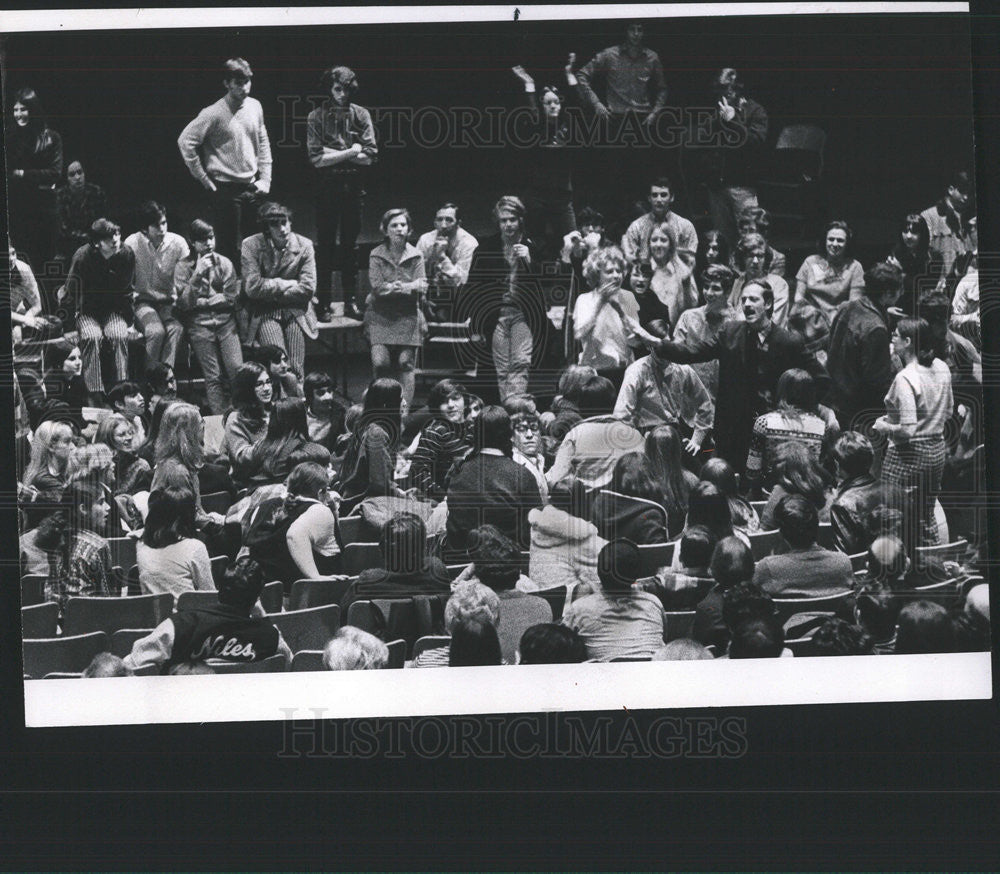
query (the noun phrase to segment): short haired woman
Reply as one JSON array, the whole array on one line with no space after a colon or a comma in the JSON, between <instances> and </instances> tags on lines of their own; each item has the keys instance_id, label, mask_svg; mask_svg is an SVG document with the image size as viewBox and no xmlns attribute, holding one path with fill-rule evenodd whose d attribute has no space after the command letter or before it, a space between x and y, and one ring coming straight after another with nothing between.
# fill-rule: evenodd
<instances>
[{"instance_id":1,"label":"short haired woman","mask_svg":"<svg viewBox=\"0 0 1000 874\"><path fill-rule=\"evenodd\" d=\"M216 589L206 545L195 536L195 500L193 491L185 487L168 486L150 493L143 535L136 548L140 587L143 594L169 593L176 598L185 591L212 591Z\"/></svg>"}]
</instances>

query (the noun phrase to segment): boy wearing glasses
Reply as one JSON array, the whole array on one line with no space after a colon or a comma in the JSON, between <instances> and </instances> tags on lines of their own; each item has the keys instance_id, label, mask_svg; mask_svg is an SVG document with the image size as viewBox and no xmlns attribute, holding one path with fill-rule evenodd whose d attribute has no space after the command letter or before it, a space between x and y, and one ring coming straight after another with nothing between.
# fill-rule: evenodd
<instances>
[{"instance_id":1,"label":"boy wearing glasses","mask_svg":"<svg viewBox=\"0 0 1000 874\"><path fill-rule=\"evenodd\" d=\"M512 459L527 469L535 479L544 505L548 503L548 486L545 476L545 460L540 430L540 421L534 401L529 398L515 398L506 402L505 407L511 418L512 428Z\"/></svg>"}]
</instances>

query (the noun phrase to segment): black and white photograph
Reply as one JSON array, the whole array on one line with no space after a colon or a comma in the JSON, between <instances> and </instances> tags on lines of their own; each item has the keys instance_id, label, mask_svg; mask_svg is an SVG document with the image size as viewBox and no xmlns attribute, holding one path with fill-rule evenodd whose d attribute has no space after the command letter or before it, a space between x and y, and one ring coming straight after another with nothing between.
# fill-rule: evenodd
<instances>
[{"instance_id":1,"label":"black and white photograph","mask_svg":"<svg viewBox=\"0 0 1000 874\"><path fill-rule=\"evenodd\" d=\"M11 469L16 480L17 542L5 544L5 567L20 579L25 724L35 726L298 719L315 706L328 718L990 698L991 690L983 337L980 300L970 18L963 3L911 3L860 16L846 4L795 4L795 14L700 6L400 9L397 21L368 9L166 10L11 14L2 45L12 367Z\"/></svg>"}]
</instances>

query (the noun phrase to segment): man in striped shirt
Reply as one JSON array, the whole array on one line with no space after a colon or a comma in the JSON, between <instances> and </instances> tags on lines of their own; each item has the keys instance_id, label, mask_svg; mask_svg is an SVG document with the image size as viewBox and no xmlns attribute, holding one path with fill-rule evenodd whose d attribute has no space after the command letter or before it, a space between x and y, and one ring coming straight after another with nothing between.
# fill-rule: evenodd
<instances>
[{"instance_id":1,"label":"man in striped shirt","mask_svg":"<svg viewBox=\"0 0 1000 874\"><path fill-rule=\"evenodd\" d=\"M177 140L180 152L191 174L207 191L217 242L217 250L236 264L240 264L240 246L246 231L250 229L256 211L271 188L272 156L261 103L249 96L253 73L248 63L241 57L226 60L224 67L225 96L203 110L184 129Z\"/></svg>"}]
</instances>

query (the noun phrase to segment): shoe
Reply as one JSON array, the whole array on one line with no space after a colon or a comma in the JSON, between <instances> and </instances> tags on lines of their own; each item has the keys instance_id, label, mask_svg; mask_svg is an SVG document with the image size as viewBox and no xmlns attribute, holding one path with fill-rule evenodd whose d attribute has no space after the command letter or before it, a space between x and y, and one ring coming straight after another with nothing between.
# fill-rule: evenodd
<instances>
[{"instance_id":1,"label":"shoe","mask_svg":"<svg viewBox=\"0 0 1000 874\"><path fill-rule=\"evenodd\" d=\"M362 320L363 316L361 312L353 301L348 301L344 303L344 316L354 320Z\"/></svg>"}]
</instances>

